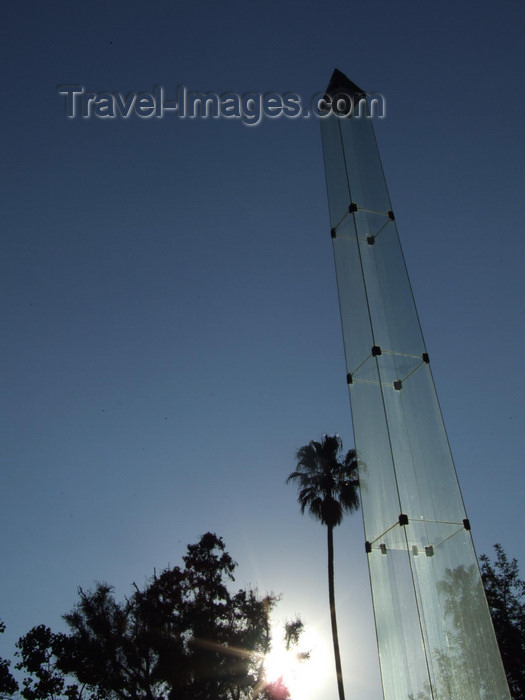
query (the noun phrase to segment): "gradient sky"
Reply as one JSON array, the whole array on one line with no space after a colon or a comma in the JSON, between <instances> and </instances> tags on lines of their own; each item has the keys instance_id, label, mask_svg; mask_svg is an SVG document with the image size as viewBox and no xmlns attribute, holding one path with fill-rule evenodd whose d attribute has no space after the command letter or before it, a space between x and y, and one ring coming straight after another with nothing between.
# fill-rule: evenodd
<instances>
[{"instance_id":1,"label":"gradient sky","mask_svg":"<svg viewBox=\"0 0 525 700\"><path fill-rule=\"evenodd\" d=\"M353 445L319 131L317 119L267 119L253 128L234 120L182 120L169 113L162 119L67 119L58 84L79 84L98 92L152 91L157 83L174 95L178 84L191 91L299 93L305 101L326 86L336 65L363 89L384 94L387 117L374 120L384 168L477 551L489 553L497 541L525 567L524 517L524 274L524 3L517 0L437 2L402 0L302 2L259 0L125 1L63 2L12 2L3 9L1 52L3 73L2 299L3 439L0 491L0 614L9 629L0 641L0 656L12 656L14 641L39 622L60 629L61 615L74 605L77 587L108 580L121 598L156 569L179 563L186 546L208 530L219 533L239 565L236 584L284 594L276 616L300 614L320 649L330 652L325 533L319 524L300 516L293 487L284 485L298 447L327 433L340 433L347 448ZM380 700L381 693L361 515L345 521L336 534L336 582L346 695L354 700ZM334 676L320 674L308 700L336 700Z\"/></svg>"}]
</instances>

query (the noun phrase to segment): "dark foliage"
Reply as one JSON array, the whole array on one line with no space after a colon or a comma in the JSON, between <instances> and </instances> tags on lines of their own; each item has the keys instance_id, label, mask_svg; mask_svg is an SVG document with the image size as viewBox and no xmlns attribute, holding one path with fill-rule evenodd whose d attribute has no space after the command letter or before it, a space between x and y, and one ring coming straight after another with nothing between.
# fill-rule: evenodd
<instances>
[{"instance_id":1,"label":"dark foliage","mask_svg":"<svg viewBox=\"0 0 525 700\"><path fill-rule=\"evenodd\" d=\"M325 435L321 442L313 441L298 449L296 454L297 462L297 469L289 475L287 482L292 481L298 485L298 500L303 514L306 510L314 517L331 529L340 524L345 513L357 510L359 506L356 450L349 450L346 454L342 453L343 446L341 438L337 435L331 436Z\"/></svg>"},{"instance_id":2,"label":"dark foliage","mask_svg":"<svg viewBox=\"0 0 525 700\"><path fill-rule=\"evenodd\" d=\"M0 698L6 696L8 697L14 694L18 689L18 684L10 671L10 661L0 658ZM0 620L0 634L5 631L5 624Z\"/></svg>"},{"instance_id":3,"label":"dark foliage","mask_svg":"<svg viewBox=\"0 0 525 700\"><path fill-rule=\"evenodd\" d=\"M485 554L480 557L482 578L488 603L491 613L495 631L512 697L516 700L525 700L525 581L520 580L518 563L516 559L509 561L505 552L500 544L495 544L494 548L496 553L496 559L493 564Z\"/></svg>"},{"instance_id":4,"label":"dark foliage","mask_svg":"<svg viewBox=\"0 0 525 700\"><path fill-rule=\"evenodd\" d=\"M70 631L66 634L56 634L43 625L34 628L17 642L19 661L17 668L26 673L21 696L27 700L182 700L244 700L257 697L268 700L286 700L289 696L282 682L268 685L264 680L264 656L270 649L269 615L277 600L274 596L259 597L255 591L241 589L234 593L229 590L236 564L225 550L222 539L211 533L206 533L197 544L188 546L183 567L168 568L152 577L142 590L134 584L134 592L121 603L116 600L111 586L99 582L92 591L79 590L79 599L73 610L64 616ZM17 689L11 685L8 689L12 695ZM300 622L292 621L294 631Z\"/></svg>"}]
</instances>

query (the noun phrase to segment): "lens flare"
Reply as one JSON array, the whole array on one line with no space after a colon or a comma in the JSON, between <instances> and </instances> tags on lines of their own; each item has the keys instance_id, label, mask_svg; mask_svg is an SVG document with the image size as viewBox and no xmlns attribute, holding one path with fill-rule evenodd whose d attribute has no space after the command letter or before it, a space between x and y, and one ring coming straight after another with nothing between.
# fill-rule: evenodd
<instances>
[{"instance_id":1,"label":"lens flare","mask_svg":"<svg viewBox=\"0 0 525 700\"><path fill-rule=\"evenodd\" d=\"M313 632L306 629L302 636L298 648L287 650L284 643L275 635L272 651L266 655L264 664L267 683L275 682L281 679L289 691L292 700L313 700L318 697L317 692L326 680L327 675L331 668L329 651L323 640Z\"/></svg>"}]
</instances>

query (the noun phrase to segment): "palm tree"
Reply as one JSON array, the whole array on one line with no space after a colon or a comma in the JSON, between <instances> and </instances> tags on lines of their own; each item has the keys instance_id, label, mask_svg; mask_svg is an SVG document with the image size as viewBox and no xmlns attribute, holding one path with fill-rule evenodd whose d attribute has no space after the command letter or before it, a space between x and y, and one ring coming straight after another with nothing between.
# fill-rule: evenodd
<instances>
[{"instance_id":1,"label":"palm tree","mask_svg":"<svg viewBox=\"0 0 525 700\"><path fill-rule=\"evenodd\" d=\"M356 511L359 505L357 466L356 452L352 449L341 455L343 447L341 438L337 435L332 436L324 435L321 442L313 441L299 449L296 454L297 462L297 469L288 476L287 483L294 480L298 487L298 500L303 514L306 510L316 519L327 526L328 554L328 574L330 613L339 699L344 700L344 694L337 628L335 600L334 577L333 529L342 522L344 513Z\"/></svg>"}]
</instances>

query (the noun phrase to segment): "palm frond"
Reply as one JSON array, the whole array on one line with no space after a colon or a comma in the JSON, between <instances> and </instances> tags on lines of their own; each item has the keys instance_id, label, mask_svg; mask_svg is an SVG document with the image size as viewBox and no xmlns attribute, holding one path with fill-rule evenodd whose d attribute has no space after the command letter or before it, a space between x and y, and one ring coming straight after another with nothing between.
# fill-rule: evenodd
<instances>
[{"instance_id":1,"label":"palm frond","mask_svg":"<svg viewBox=\"0 0 525 700\"><path fill-rule=\"evenodd\" d=\"M343 447L341 438L337 435L324 435L321 441L311 441L296 451L297 469L288 476L287 483L291 481L296 483L298 488L298 499L302 514L306 511L327 526L332 527L339 525L345 512L352 512L359 508L357 459L355 450L349 450L346 454L341 455Z\"/></svg>"}]
</instances>

